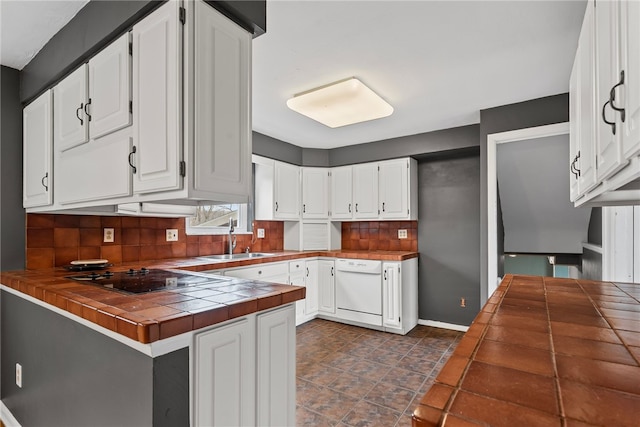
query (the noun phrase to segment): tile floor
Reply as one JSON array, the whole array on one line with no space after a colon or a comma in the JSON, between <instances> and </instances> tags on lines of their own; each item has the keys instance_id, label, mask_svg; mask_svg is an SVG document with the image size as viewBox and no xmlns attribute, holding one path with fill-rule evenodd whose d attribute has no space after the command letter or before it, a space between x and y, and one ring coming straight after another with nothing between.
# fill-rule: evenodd
<instances>
[{"instance_id":1,"label":"tile floor","mask_svg":"<svg viewBox=\"0 0 640 427\"><path fill-rule=\"evenodd\" d=\"M379 426L384 427L411 426L411 414L455 348L463 333L419 325L405 336L381 332L324 320L316 319L297 327L297 426Z\"/></svg>"}]
</instances>

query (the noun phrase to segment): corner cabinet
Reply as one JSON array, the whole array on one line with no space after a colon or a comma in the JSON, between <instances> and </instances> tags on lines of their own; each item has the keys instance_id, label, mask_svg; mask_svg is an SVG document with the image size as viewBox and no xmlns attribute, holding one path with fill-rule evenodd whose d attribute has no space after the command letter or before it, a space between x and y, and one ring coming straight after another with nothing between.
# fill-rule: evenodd
<instances>
[{"instance_id":1,"label":"corner cabinet","mask_svg":"<svg viewBox=\"0 0 640 427\"><path fill-rule=\"evenodd\" d=\"M52 122L52 90L47 91L23 109L23 204L24 208L43 206L48 206L52 204L53 183L52 152L53 127Z\"/></svg>"},{"instance_id":2,"label":"corner cabinet","mask_svg":"<svg viewBox=\"0 0 640 427\"><path fill-rule=\"evenodd\" d=\"M414 258L400 262L383 262L382 305L383 327L385 331L406 334L417 325L418 317L418 300L417 267L418 259Z\"/></svg>"},{"instance_id":3,"label":"corner cabinet","mask_svg":"<svg viewBox=\"0 0 640 427\"><path fill-rule=\"evenodd\" d=\"M302 219L329 219L329 168L319 168L301 167L302 179L301 195L302 197Z\"/></svg>"},{"instance_id":4,"label":"corner cabinet","mask_svg":"<svg viewBox=\"0 0 640 427\"><path fill-rule=\"evenodd\" d=\"M613 1L588 1L570 83L571 156L570 161L571 199L576 206L630 205L640 203L640 3L636 1L617 0Z\"/></svg>"},{"instance_id":5,"label":"corner cabinet","mask_svg":"<svg viewBox=\"0 0 640 427\"><path fill-rule=\"evenodd\" d=\"M274 426L295 425L295 315L293 304L276 309L247 316L196 334L194 339L193 386L194 411L193 416L194 425L203 426Z\"/></svg>"},{"instance_id":6,"label":"corner cabinet","mask_svg":"<svg viewBox=\"0 0 640 427\"><path fill-rule=\"evenodd\" d=\"M253 155L255 174L255 220L300 220L300 181L301 167Z\"/></svg>"}]
</instances>

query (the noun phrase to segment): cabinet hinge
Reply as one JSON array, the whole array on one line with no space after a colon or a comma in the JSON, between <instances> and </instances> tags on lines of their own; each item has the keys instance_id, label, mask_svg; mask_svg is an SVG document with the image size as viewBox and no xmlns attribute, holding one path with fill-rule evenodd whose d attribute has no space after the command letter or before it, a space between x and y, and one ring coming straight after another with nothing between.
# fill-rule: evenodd
<instances>
[{"instance_id":1,"label":"cabinet hinge","mask_svg":"<svg viewBox=\"0 0 640 427\"><path fill-rule=\"evenodd\" d=\"M180 7L179 12L179 19L181 23L182 24L184 25L186 21L186 11L184 7Z\"/></svg>"},{"instance_id":2,"label":"cabinet hinge","mask_svg":"<svg viewBox=\"0 0 640 427\"><path fill-rule=\"evenodd\" d=\"M133 112L133 105L132 101L129 101L129 111L131 115Z\"/></svg>"},{"instance_id":3,"label":"cabinet hinge","mask_svg":"<svg viewBox=\"0 0 640 427\"><path fill-rule=\"evenodd\" d=\"M401 270L399 266L398 267L398 273L401 273Z\"/></svg>"},{"instance_id":4,"label":"cabinet hinge","mask_svg":"<svg viewBox=\"0 0 640 427\"><path fill-rule=\"evenodd\" d=\"M131 55L132 57L133 53L133 44L131 41L129 44L129 55Z\"/></svg>"},{"instance_id":5,"label":"cabinet hinge","mask_svg":"<svg viewBox=\"0 0 640 427\"><path fill-rule=\"evenodd\" d=\"M410 213L409 208L407 211L407 215L411 214Z\"/></svg>"},{"instance_id":6,"label":"cabinet hinge","mask_svg":"<svg viewBox=\"0 0 640 427\"><path fill-rule=\"evenodd\" d=\"M377 170L380 171L380 166L377 166Z\"/></svg>"},{"instance_id":7,"label":"cabinet hinge","mask_svg":"<svg viewBox=\"0 0 640 427\"><path fill-rule=\"evenodd\" d=\"M180 175L183 177L187 176L186 175L186 162L184 161L180 161L179 170L180 168Z\"/></svg>"}]
</instances>

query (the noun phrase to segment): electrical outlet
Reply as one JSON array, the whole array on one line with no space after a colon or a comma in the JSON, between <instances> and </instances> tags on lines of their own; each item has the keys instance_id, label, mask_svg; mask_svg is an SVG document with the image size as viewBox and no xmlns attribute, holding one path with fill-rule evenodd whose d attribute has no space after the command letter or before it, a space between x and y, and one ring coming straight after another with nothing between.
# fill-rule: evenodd
<instances>
[{"instance_id":1,"label":"electrical outlet","mask_svg":"<svg viewBox=\"0 0 640 427\"><path fill-rule=\"evenodd\" d=\"M178 241L178 230L176 229L166 229L166 241Z\"/></svg>"},{"instance_id":2,"label":"electrical outlet","mask_svg":"<svg viewBox=\"0 0 640 427\"><path fill-rule=\"evenodd\" d=\"M398 239L407 239L408 237L407 230L405 229L398 229Z\"/></svg>"},{"instance_id":3,"label":"electrical outlet","mask_svg":"<svg viewBox=\"0 0 640 427\"><path fill-rule=\"evenodd\" d=\"M22 388L22 366L18 363L16 363L15 380L18 387Z\"/></svg>"},{"instance_id":4,"label":"electrical outlet","mask_svg":"<svg viewBox=\"0 0 640 427\"><path fill-rule=\"evenodd\" d=\"M103 242L107 243L112 242L114 242L114 228L104 228L104 231Z\"/></svg>"},{"instance_id":5,"label":"electrical outlet","mask_svg":"<svg viewBox=\"0 0 640 427\"><path fill-rule=\"evenodd\" d=\"M462 297L460 299L460 307L465 308L466 308L466 298Z\"/></svg>"},{"instance_id":6,"label":"electrical outlet","mask_svg":"<svg viewBox=\"0 0 640 427\"><path fill-rule=\"evenodd\" d=\"M265 229L261 228L258 228L257 231L257 237L260 238L265 238Z\"/></svg>"}]
</instances>

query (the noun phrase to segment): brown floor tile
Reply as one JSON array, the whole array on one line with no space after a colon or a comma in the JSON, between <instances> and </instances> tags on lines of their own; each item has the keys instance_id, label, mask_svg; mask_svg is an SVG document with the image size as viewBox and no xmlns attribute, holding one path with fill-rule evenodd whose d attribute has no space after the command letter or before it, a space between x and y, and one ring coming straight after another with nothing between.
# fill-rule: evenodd
<instances>
[{"instance_id":1,"label":"brown floor tile","mask_svg":"<svg viewBox=\"0 0 640 427\"><path fill-rule=\"evenodd\" d=\"M360 360L360 358L351 354L347 353L339 352L331 352L320 360L322 364L336 368L347 370L354 364Z\"/></svg>"},{"instance_id":2,"label":"brown floor tile","mask_svg":"<svg viewBox=\"0 0 640 427\"><path fill-rule=\"evenodd\" d=\"M553 336L554 346L556 354L561 354L571 356L578 356L591 359L600 360L637 366L637 363L625 347L621 345L603 342L588 340L578 338L561 336Z\"/></svg>"},{"instance_id":3,"label":"brown floor tile","mask_svg":"<svg viewBox=\"0 0 640 427\"><path fill-rule=\"evenodd\" d=\"M455 400L450 410L452 414L460 416L469 420L473 420L485 423L494 427L511 427L516 426L539 427L560 427L561 423L560 418L546 413L507 402L488 398L472 394L461 390L457 395Z\"/></svg>"},{"instance_id":4,"label":"brown floor tile","mask_svg":"<svg viewBox=\"0 0 640 427\"><path fill-rule=\"evenodd\" d=\"M404 413L404 412L415 396L414 392L392 385L380 382L364 397L366 401L382 406L386 407L400 413Z\"/></svg>"},{"instance_id":5,"label":"brown floor tile","mask_svg":"<svg viewBox=\"0 0 640 427\"><path fill-rule=\"evenodd\" d=\"M415 356L407 355L402 358L398 363L397 366L403 369L411 371L420 373L425 375L429 375L433 371L437 364L437 361L433 360L427 360L423 358Z\"/></svg>"},{"instance_id":6,"label":"brown floor tile","mask_svg":"<svg viewBox=\"0 0 640 427\"><path fill-rule=\"evenodd\" d=\"M624 427L636 427L640 418L640 396L633 395L599 387L592 387L566 380L560 379L561 394L565 411L567 417L597 425Z\"/></svg>"},{"instance_id":7,"label":"brown floor tile","mask_svg":"<svg viewBox=\"0 0 640 427\"><path fill-rule=\"evenodd\" d=\"M553 376L553 366L550 352L533 348L492 341L484 341L480 346L476 354L476 360L478 361L541 375Z\"/></svg>"},{"instance_id":8,"label":"brown floor tile","mask_svg":"<svg viewBox=\"0 0 640 427\"><path fill-rule=\"evenodd\" d=\"M394 385L413 391L418 391L428 376L419 373L403 369L398 367L393 367L381 381L385 383Z\"/></svg>"},{"instance_id":9,"label":"brown floor tile","mask_svg":"<svg viewBox=\"0 0 640 427\"><path fill-rule=\"evenodd\" d=\"M365 359L382 364L389 365L395 365L403 358L403 354L397 353L380 348L377 348L365 357Z\"/></svg>"},{"instance_id":10,"label":"brown floor tile","mask_svg":"<svg viewBox=\"0 0 640 427\"><path fill-rule=\"evenodd\" d=\"M559 377L588 385L597 386L614 389L621 391L640 395L640 367L583 358L557 355L556 360L557 369Z\"/></svg>"},{"instance_id":11,"label":"brown floor tile","mask_svg":"<svg viewBox=\"0 0 640 427\"><path fill-rule=\"evenodd\" d=\"M355 406L359 399L357 399L342 393L327 389L323 389L305 403L305 407L330 419L336 420L340 420Z\"/></svg>"},{"instance_id":12,"label":"brown floor tile","mask_svg":"<svg viewBox=\"0 0 640 427\"><path fill-rule=\"evenodd\" d=\"M385 427L394 426L400 418L401 414L390 409L364 401L360 401L344 418L344 423L350 426L365 427Z\"/></svg>"},{"instance_id":13,"label":"brown floor tile","mask_svg":"<svg viewBox=\"0 0 640 427\"><path fill-rule=\"evenodd\" d=\"M309 400L319 393L323 387L301 379L297 377L296 384L296 400L298 405L303 405Z\"/></svg>"},{"instance_id":14,"label":"brown floor tile","mask_svg":"<svg viewBox=\"0 0 640 427\"><path fill-rule=\"evenodd\" d=\"M344 373L327 386L331 389L348 395L361 400L377 383L359 376L348 374L350 373Z\"/></svg>"},{"instance_id":15,"label":"brown floor tile","mask_svg":"<svg viewBox=\"0 0 640 427\"><path fill-rule=\"evenodd\" d=\"M332 427L337 425L337 420L331 420L321 415L311 411L303 407L298 406L296 409L296 426L317 427Z\"/></svg>"},{"instance_id":16,"label":"brown floor tile","mask_svg":"<svg viewBox=\"0 0 640 427\"><path fill-rule=\"evenodd\" d=\"M483 363L472 362L466 374L462 384L463 389L481 395L518 404L559 416L559 409L557 403L556 388L554 379L549 377Z\"/></svg>"},{"instance_id":17,"label":"brown floor tile","mask_svg":"<svg viewBox=\"0 0 640 427\"><path fill-rule=\"evenodd\" d=\"M299 377L303 379L314 383L322 386L326 386L334 381L338 377L343 374L343 371L330 367L314 363L313 362L313 365L307 372L299 374Z\"/></svg>"},{"instance_id":18,"label":"brown floor tile","mask_svg":"<svg viewBox=\"0 0 640 427\"><path fill-rule=\"evenodd\" d=\"M386 375L390 369L389 366L380 364L375 362L364 360L362 360L352 365L349 371L351 373L373 381L378 381Z\"/></svg>"}]
</instances>

